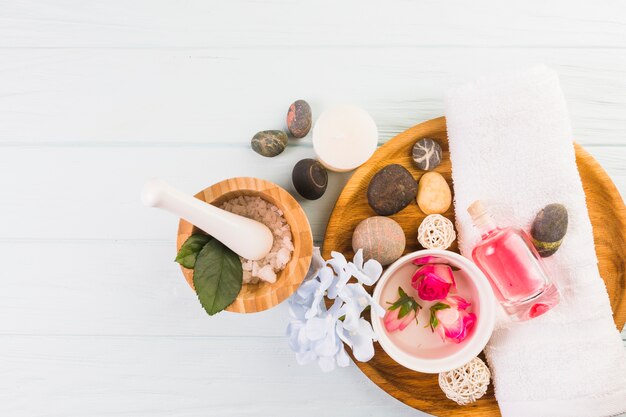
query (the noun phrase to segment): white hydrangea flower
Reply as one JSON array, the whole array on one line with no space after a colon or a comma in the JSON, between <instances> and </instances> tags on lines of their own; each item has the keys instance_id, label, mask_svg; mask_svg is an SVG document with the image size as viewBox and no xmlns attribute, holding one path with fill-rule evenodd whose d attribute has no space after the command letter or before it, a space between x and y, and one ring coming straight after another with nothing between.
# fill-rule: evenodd
<instances>
[{"instance_id":1,"label":"white hydrangea flower","mask_svg":"<svg viewBox=\"0 0 626 417\"><path fill-rule=\"evenodd\" d=\"M351 349L356 360L369 361L374 353L373 341L377 339L370 323L361 317L362 312L369 306L374 316L384 316L384 309L376 303L362 286L375 284L382 272L382 266L376 261L369 261L363 264L362 250L357 251L352 262L348 262L341 253L333 252L330 260L324 262L319 253L319 249L315 248L311 270L302 285L289 300L290 321L287 327L287 335L290 347L296 354L296 360L300 365L316 361L324 372L332 371L337 366L344 367L349 365L349 357L344 346L345 342ZM335 300L331 308L327 309L324 300L324 296ZM353 275L359 283L346 284Z\"/></svg>"},{"instance_id":2,"label":"white hydrangea flower","mask_svg":"<svg viewBox=\"0 0 626 417\"><path fill-rule=\"evenodd\" d=\"M359 325L358 322L363 311L369 306L372 308L372 315L379 317L383 317L386 311L377 303L373 299L367 292L361 284L347 284L339 293L339 297L345 304L343 308L345 318L343 322L343 327L351 331L356 330Z\"/></svg>"},{"instance_id":3,"label":"white hydrangea flower","mask_svg":"<svg viewBox=\"0 0 626 417\"><path fill-rule=\"evenodd\" d=\"M363 260L363 250L359 249L355 254L353 261L347 265L347 271L361 283L364 285L370 286L375 284L382 274L383 268L379 262L373 259L368 260L364 265Z\"/></svg>"}]
</instances>

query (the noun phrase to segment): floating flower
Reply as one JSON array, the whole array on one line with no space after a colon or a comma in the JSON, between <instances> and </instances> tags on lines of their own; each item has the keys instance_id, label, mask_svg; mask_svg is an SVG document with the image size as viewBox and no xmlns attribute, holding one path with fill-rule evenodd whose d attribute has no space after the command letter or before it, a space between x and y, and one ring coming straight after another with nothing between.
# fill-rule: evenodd
<instances>
[{"instance_id":1,"label":"floating flower","mask_svg":"<svg viewBox=\"0 0 626 417\"><path fill-rule=\"evenodd\" d=\"M398 330L403 331L414 319L417 325L417 316L418 310L422 308L415 300L414 298L410 296L400 287L398 287L398 293L399 297L387 310L387 312L384 317L385 328L390 332Z\"/></svg>"},{"instance_id":2,"label":"floating flower","mask_svg":"<svg viewBox=\"0 0 626 417\"><path fill-rule=\"evenodd\" d=\"M455 285L454 277L450 266L443 264L427 264L420 267L413 276L412 281L412 285L418 292L418 296L422 299L428 301L432 301L444 299Z\"/></svg>"},{"instance_id":3,"label":"floating flower","mask_svg":"<svg viewBox=\"0 0 626 417\"><path fill-rule=\"evenodd\" d=\"M467 312L467 308L472 304L460 296L451 296L440 302L437 303L430 308L430 326L433 331L437 331L443 341L450 341L456 343L460 343L466 338L476 321L476 314Z\"/></svg>"}]
</instances>

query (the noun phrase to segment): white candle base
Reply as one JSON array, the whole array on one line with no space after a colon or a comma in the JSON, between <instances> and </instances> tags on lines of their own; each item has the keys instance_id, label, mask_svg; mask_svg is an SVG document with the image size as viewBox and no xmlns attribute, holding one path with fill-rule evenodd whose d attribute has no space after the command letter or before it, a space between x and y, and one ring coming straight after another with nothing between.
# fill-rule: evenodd
<instances>
[{"instance_id":1,"label":"white candle base","mask_svg":"<svg viewBox=\"0 0 626 417\"><path fill-rule=\"evenodd\" d=\"M314 149L318 159L327 169L337 172L347 172L357 168L368 160L377 148L378 140L378 129L373 119L364 109L351 105L341 105L324 111L314 124L312 140Z\"/></svg>"}]
</instances>

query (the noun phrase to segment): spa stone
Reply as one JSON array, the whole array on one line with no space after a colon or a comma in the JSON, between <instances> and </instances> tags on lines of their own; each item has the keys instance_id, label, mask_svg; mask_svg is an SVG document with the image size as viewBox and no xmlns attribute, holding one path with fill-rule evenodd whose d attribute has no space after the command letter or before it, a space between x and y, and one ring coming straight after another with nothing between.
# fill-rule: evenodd
<instances>
[{"instance_id":1,"label":"spa stone","mask_svg":"<svg viewBox=\"0 0 626 417\"><path fill-rule=\"evenodd\" d=\"M287 125L288 129L294 138L301 138L307 135L312 125L312 114L310 105L305 100L296 100L289 108L287 116Z\"/></svg>"},{"instance_id":2,"label":"spa stone","mask_svg":"<svg viewBox=\"0 0 626 417\"><path fill-rule=\"evenodd\" d=\"M548 257L552 255L558 250L567 231L568 225L568 213L566 208L561 204L549 204L538 213L532 225L531 230L532 241L540 256L544 257Z\"/></svg>"},{"instance_id":3,"label":"spa stone","mask_svg":"<svg viewBox=\"0 0 626 417\"><path fill-rule=\"evenodd\" d=\"M361 221L357 226L354 231L352 239L352 247L355 252L359 249L363 249L364 260L375 259L384 266L391 264L401 256L405 248L406 240L404 233L401 227L397 222L390 218L379 216L374 216Z\"/></svg>"},{"instance_id":4,"label":"spa stone","mask_svg":"<svg viewBox=\"0 0 626 417\"><path fill-rule=\"evenodd\" d=\"M287 144L288 140L287 134L280 130L265 130L267 131L262 131L255 134L251 141L251 146L254 151L263 156L268 157L274 157L283 152Z\"/></svg>"},{"instance_id":5,"label":"spa stone","mask_svg":"<svg viewBox=\"0 0 626 417\"><path fill-rule=\"evenodd\" d=\"M417 183L408 170L400 165L396 164L391 164L383 168L374 175L369 184L367 194L368 202L377 215L391 215L396 213L403 209L416 197L417 191Z\"/></svg>"},{"instance_id":6,"label":"spa stone","mask_svg":"<svg viewBox=\"0 0 626 417\"><path fill-rule=\"evenodd\" d=\"M320 198L325 193L328 182L328 173L324 166L319 162L313 159L303 159L294 166L292 173L292 181L295 189L301 196L309 200L315 200Z\"/></svg>"},{"instance_id":7,"label":"spa stone","mask_svg":"<svg viewBox=\"0 0 626 417\"><path fill-rule=\"evenodd\" d=\"M442 149L438 142L433 139L428 138L424 138L417 141L412 148L412 158L417 168L422 170L429 171L435 169L441 163L442 157Z\"/></svg>"}]
</instances>

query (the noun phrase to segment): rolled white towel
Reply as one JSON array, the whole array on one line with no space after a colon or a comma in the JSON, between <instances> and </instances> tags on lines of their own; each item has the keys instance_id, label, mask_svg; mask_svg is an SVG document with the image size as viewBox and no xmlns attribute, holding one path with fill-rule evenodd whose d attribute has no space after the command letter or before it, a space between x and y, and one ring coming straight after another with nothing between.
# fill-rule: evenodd
<instances>
[{"instance_id":1,"label":"rolled white towel","mask_svg":"<svg viewBox=\"0 0 626 417\"><path fill-rule=\"evenodd\" d=\"M537 212L547 204L558 203L565 205L569 214L569 228L560 250L544 261L562 294L560 304L544 315L526 322L511 322L501 311L496 329L486 349L486 355L493 374L496 397L503 416L562 416L573 417L610 416L626 411L626 351L613 321L607 291L598 271L591 224L589 219L583 190L576 164L569 118L557 74L543 65L525 71L499 77L484 78L451 91L446 98L446 113L455 197L455 208L460 250L464 256L471 257L471 251L480 238L466 210L473 201L479 199L495 203L495 210L506 213L511 222L528 230Z\"/></svg>"}]
</instances>

